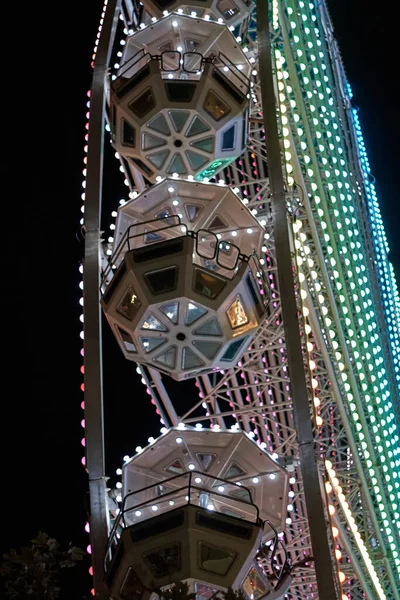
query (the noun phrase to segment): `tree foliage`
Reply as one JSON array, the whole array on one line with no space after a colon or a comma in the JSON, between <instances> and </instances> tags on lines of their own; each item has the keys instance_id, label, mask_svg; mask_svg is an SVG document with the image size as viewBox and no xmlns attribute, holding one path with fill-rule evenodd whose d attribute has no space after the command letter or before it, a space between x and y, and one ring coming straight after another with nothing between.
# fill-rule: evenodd
<instances>
[{"instance_id":1,"label":"tree foliage","mask_svg":"<svg viewBox=\"0 0 400 600\"><path fill-rule=\"evenodd\" d=\"M61 590L60 583L62 576L62 571L73 567L86 556L84 551L70 543L67 549L62 549L58 541L50 537L45 532L39 532L35 539L31 539L31 546L21 547L18 552L14 549L3 555L0 565L0 573L2 580L4 597L13 600L57 600L60 596Z\"/></svg>"}]
</instances>

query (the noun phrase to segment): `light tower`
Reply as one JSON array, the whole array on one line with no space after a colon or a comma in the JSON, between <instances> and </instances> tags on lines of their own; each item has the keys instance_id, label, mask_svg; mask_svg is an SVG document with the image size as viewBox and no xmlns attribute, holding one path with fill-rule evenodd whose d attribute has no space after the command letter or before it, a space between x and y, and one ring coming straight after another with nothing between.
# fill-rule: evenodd
<instances>
[{"instance_id":1,"label":"light tower","mask_svg":"<svg viewBox=\"0 0 400 600\"><path fill-rule=\"evenodd\" d=\"M399 598L399 417L398 413L399 331L398 294L387 257L383 227L374 232L371 227L380 217L359 127L325 4L272 0L256 7L236 1L162 6L156 3L107 2L97 49L91 98L84 227L86 247L84 269L86 458L91 494L91 536L96 595L101 599L151 596L156 588L186 580L200 600L206 587L219 591L232 585L254 600L287 596L295 600L359 598ZM100 303L116 339L115 349L134 362L163 421L162 436L124 464L118 510L109 514L104 466ZM129 187L129 199L118 208L111 241L103 242L100 230L103 143L108 134ZM269 508L266 495L244 491L241 479L268 480L268 468L248 459L255 450L282 475L285 488L271 518L250 519L253 504L261 514ZM178 414L170 381L193 381L193 393ZM241 440L231 471L217 468L219 457L234 439ZM145 532L166 526L169 547L158 552ZM239 523L251 533L232 558L230 534ZM282 569L257 551L259 541L273 532L273 552ZM206 564L229 566L228 571L204 575ZM237 487L252 500L233 507ZM225 528L223 549L218 548L215 531ZM178 548L184 539L191 548L183 560ZM165 523L176 517L182 521L175 533ZM214 524L207 533L198 533L207 521Z\"/></svg>"}]
</instances>

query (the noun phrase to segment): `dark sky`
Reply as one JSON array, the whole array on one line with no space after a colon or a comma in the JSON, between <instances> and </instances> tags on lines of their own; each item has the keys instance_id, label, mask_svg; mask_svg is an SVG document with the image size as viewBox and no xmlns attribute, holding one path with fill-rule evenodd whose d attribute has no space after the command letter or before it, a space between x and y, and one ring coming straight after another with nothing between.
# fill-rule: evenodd
<instances>
[{"instance_id":1,"label":"dark sky","mask_svg":"<svg viewBox=\"0 0 400 600\"><path fill-rule=\"evenodd\" d=\"M20 61L7 66L9 94L18 96L21 107L13 174L13 192L3 193L3 220L7 243L3 255L6 284L3 296L3 318L6 323L3 365L2 483L5 506L2 525L1 550L27 542L39 528L65 542L71 540L83 546L89 542L83 531L85 520L86 474L80 463L82 452L80 365L78 264L84 250L79 228L86 93L90 85L90 59L101 10L101 1L82 1L58 6L48 2L32 5L24 15L27 45ZM398 68L396 20L384 17L376 7L361 0L331 0L332 15L355 102L358 106L371 166L376 179L393 260L400 274L400 198L398 176L400 160L397 82ZM119 460L159 431L158 421L148 400L138 383L131 364L121 360L110 334L105 330L106 344L110 348L106 373L106 423L109 475L113 476ZM113 201L114 191L108 179L104 202ZM12 119L14 112L3 113L4 120ZM114 198L120 198L120 186Z\"/></svg>"}]
</instances>

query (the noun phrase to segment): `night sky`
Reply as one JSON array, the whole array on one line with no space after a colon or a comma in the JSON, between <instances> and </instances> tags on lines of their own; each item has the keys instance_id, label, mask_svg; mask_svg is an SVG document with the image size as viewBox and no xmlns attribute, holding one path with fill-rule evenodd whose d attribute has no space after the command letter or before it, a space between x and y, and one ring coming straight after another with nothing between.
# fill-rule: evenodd
<instances>
[{"instance_id":1,"label":"night sky","mask_svg":"<svg viewBox=\"0 0 400 600\"><path fill-rule=\"evenodd\" d=\"M83 451L80 441L82 437L81 382L79 280L78 266L84 250L79 224L86 94L91 80L90 61L102 5L102 1L57 4L57 12L51 2L30 5L20 32L25 45L25 60L7 65L8 93L22 93L14 167L2 177L12 177L12 191L3 192L3 228L7 232L2 261L7 283L3 287L3 318L6 328L3 356L2 482L4 506L0 543L2 551L27 542L40 529L65 542L71 541L85 547L89 541L84 531L87 476L80 463ZM331 0L330 4L337 37L361 121L372 170L375 177L393 262L400 281L400 198L398 176L400 162L397 81L399 71L396 22L387 8L384 16L377 6L361 0ZM110 332L104 327L107 366L105 370L107 473L113 478L123 456L132 453L136 445L145 445L148 437L159 433L159 421L139 381L133 364L123 360ZM113 207L126 189L115 176L115 167L106 173L104 204ZM14 118L9 110L2 115L6 120Z\"/></svg>"}]
</instances>

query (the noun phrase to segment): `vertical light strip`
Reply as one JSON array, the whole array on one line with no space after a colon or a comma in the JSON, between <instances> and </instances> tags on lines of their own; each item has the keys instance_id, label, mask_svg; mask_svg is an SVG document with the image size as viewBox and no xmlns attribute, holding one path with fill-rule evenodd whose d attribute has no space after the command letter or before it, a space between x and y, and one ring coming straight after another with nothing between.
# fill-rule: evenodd
<instances>
[{"instance_id":1,"label":"vertical light strip","mask_svg":"<svg viewBox=\"0 0 400 600\"><path fill-rule=\"evenodd\" d=\"M329 460L325 460L325 465L328 475L330 484L334 490L339 503L344 514L349 528L353 535L372 581L380 599L383 600L387 600L387 598L382 587L363 539L360 534L351 510L341 487L332 464Z\"/></svg>"}]
</instances>

